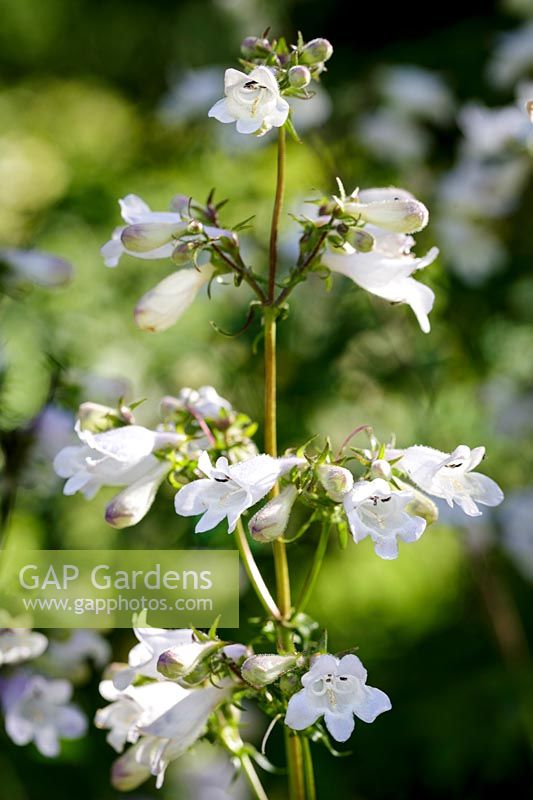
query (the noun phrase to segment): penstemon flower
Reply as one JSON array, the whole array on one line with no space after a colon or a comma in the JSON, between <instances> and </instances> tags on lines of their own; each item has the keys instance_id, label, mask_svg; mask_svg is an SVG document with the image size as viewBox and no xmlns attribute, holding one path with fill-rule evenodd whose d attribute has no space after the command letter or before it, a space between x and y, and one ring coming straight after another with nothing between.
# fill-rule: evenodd
<instances>
[{"instance_id":1,"label":"penstemon flower","mask_svg":"<svg viewBox=\"0 0 533 800\"><path fill-rule=\"evenodd\" d=\"M139 676L147 678L162 680L163 678L157 667L159 658L163 653L176 646L186 647L192 644L195 640L193 632L188 629L167 630L155 628L136 628L132 629L139 642L131 650L128 657L128 667L114 672L113 683L116 689L123 691Z\"/></svg>"},{"instance_id":2,"label":"penstemon flower","mask_svg":"<svg viewBox=\"0 0 533 800\"><path fill-rule=\"evenodd\" d=\"M23 628L18 628L2 627L0 630L0 666L7 665L13 665L25 661L39 657L46 649L48 645L48 641L47 637L38 632ZM7 620L1 619L2 624L8 624Z\"/></svg>"},{"instance_id":3,"label":"penstemon flower","mask_svg":"<svg viewBox=\"0 0 533 800\"><path fill-rule=\"evenodd\" d=\"M225 98L218 101L209 111L209 116L214 118L223 123L231 123L235 122L238 133L247 134L254 133L260 136L265 134L273 127L282 127L286 121L289 113L289 104L281 95L276 77L268 67L258 66L248 74L232 68L226 70L224 81Z\"/></svg>"},{"instance_id":4,"label":"penstemon flower","mask_svg":"<svg viewBox=\"0 0 533 800\"><path fill-rule=\"evenodd\" d=\"M260 455L235 464L229 464L227 458L221 457L213 468L208 455L205 451L199 458L198 468L206 477L192 482L180 489L175 499L175 509L178 514L184 516L202 516L195 529L196 533L207 531L217 526L222 520L227 519L229 533L233 532L242 513L263 498L273 487L279 477L294 467L305 463L304 459L293 457L275 459L267 455Z\"/></svg>"},{"instance_id":5,"label":"penstemon flower","mask_svg":"<svg viewBox=\"0 0 533 800\"><path fill-rule=\"evenodd\" d=\"M469 516L478 516L482 514L477 504L489 506L498 506L503 500L503 494L500 488L491 478L474 471L485 456L485 447L478 447L471 449L465 445L458 446L452 453L448 454L432 448L418 445L405 449L397 467L404 471L421 489L434 496L445 499L450 507L455 503Z\"/></svg>"},{"instance_id":6,"label":"penstemon flower","mask_svg":"<svg viewBox=\"0 0 533 800\"><path fill-rule=\"evenodd\" d=\"M141 297L134 310L134 317L137 327L144 331L155 332L165 331L175 323L194 301L201 288L209 282L215 272L212 264L206 264L198 268L184 268L172 273Z\"/></svg>"},{"instance_id":7,"label":"penstemon flower","mask_svg":"<svg viewBox=\"0 0 533 800\"><path fill-rule=\"evenodd\" d=\"M366 685L367 672L359 658L350 654L339 659L331 655L320 655L313 662L311 668L302 678L302 684L304 688L290 698L284 724L296 730L302 730L314 724L322 715L329 733L339 742L345 742L353 732L355 724L354 715L365 722L371 723L382 713L391 709L391 704L387 695L380 690Z\"/></svg>"},{"instance_id":8,"label":"penstemon flower","mask_svg":"<svg viewBox=\"0 0 533 800\"><path fill-rule=\"evenodd\" d=\"M41 754L50 757L58 756L60 749L59 739L79 739L85 732L87 723L84 715L77 707L69 703L72 693L72 686L67 680L48 680L41 676L19 671L1 685L1 700L4 711L6 732L16 745L24 745L33 741Z\"/></svg>"},{"instance_id":9,"label":"penstemon flower","mask_svg":"<svg viewBox=\"0 0 533 800\"><path fill-rule=\"evenodd\" d=\"M405 542L416 542L422 535L426 527L426 522L422 517L410 515L405 509L415 499L412 491L393 491L388 483L379 477L371 481L361 481L355 484L353 490L344 498L344 506L353 538L357 544L369 535L373 541L376 554L384 559L395 559L398 555L398 538Z\"/></svg>"}]
</instances>

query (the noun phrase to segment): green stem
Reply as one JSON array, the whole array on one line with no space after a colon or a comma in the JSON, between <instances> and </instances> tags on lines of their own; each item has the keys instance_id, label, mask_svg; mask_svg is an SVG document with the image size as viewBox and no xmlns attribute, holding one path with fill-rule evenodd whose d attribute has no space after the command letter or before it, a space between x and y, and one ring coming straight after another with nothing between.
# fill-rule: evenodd
<instances>
[{"instance_id":1,"label":"green stem","mask_svg":"<svg viewBox=\"0 0 533 800\"><path fill-rule=\"evenodd\" d=\"M304 764L304 769L306 784L307 800L316 800L316 788L310 743L309 738L305 737L302 740L302 745Z\"/></svg>"},{"instance_id":2,"label":"green stem","mask_svg":"<svg viewBox=\"0 0 533 800\"><path fill-rule=\"evenodd\" d=\"M268 800L268 797L265 792L256 771L250 756L246 755L239 756L243 772L254 795L257 800Z\"/></svg>"},{"instance_id":3,"label":"green stem","mask_svg":"<svg viewBox=\"0 0 533 800\"><path fill-rule=\"evenodd\" d=\"M330 522L324 521L322 527L317 549L316 549L312 564L303 586L296 606L295 613L299 613L304 610L311 597L317 581L327 549L331 526Z\"/></svg>"},{"instance_id":4,"label":"green stem","mask_svg":"<svg viewBox=\"0 0 533 800\"><path fill-rule=\"evenodd\" d=\"M235 532L235 536L240 555L250 581L260 601L267 613L275 619L280 619L281 615L280 611L267 587L251 551L247 539L241 519L238 520Z\"/></svg>"},{"instance_id":5,"label":"green stem","mask_svg":"<svg viewBox=\"0 0 533 800\"><path fill-rule=\"evenodd\" d=\"M285 725L285 742L288 761L289 787L289 794L290 800L307 800L305 780L304 763L304 759L302 747L302 741L300 736L290 731Z\"/></svg>"}]
</instances>

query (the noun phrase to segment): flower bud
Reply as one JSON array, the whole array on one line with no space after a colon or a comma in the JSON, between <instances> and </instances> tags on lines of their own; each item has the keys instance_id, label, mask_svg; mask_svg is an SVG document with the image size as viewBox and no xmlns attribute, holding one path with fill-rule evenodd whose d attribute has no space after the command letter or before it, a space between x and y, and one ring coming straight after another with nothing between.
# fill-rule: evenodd
<instances>
[{"instance_id":1,"label":"flower bud","mask_svg":"<svg viewBox=\"0 0 533 800\"><path fill-rule=\"evenodd\" d=\"M439 515L438 508L433 501L419 490L407 484L398 481L403 489L408 489L413 493L413 498L405 507L406 512L414 516L422 517L426 522L429 525L437 521Z\"/></svg>"},{"instance_id":2,"label":"flower bud","mask_svg":"<svg viewBox=\"0 0 533 800\"><path fill-rule=\"evenodd\" d=\"M142 783L148 779L150 775L150 768L136 760L136 751L135 746L130 748L117 759L114 762L111 769L111 783L114 788L120 791L130 791L136 788Z\"/></svg>"},{"instance_id":3,"label":"flower bud","mask_svg":"<svg viewBox=\"0 0 533 800\"><path fill-rule=\"evenodd\" d=\"M317 474L319 480L329 497L336 502L340 502L343 498L353 487L354 480L351 472L347 469L343 467L326 464L317 466Z\"/></svg>"},{"instance_id":4,"label":"flower bud","mask_svg":"<svg viewBox=\"0 0 533 800\"><path fill-rule=\"evenodd\" d=\"M187 229L187 233L192 234L201 234L203 231L203 224L198 220L194 219L189 222Z\"/></svg>"},{"instance_id":5,"label":"flower bud","mask_svg":"<svg viewBox=\"0 0 533 800\"><path fill-rule=\"evenodd\" d=\"M172 223L162 222L148 222L130 225L124 228L121 235L121 239L122 243L127 250L134 253L143 253L152 251L157 249L172 241L176 236L186 231L188 224L181 222Z\"/></svg>"},{"instance_id":6,"label":"flower bud","mask_svg":"<svg viewBox=\"0 0 533 800\"><path fill-rule=\"evenodd\" d=\"M256 688L261 688L274 682L281 676L290 670L297 666L298 660L296 656L284 656L272 654L262 654L252 656L246 659L241 669L241 674L244 679L248 683Z\"/></svg>"},{"instance_id":7,"label":"flower bud","mask_svg":"<svg viewBox=\"0 0 533 800\"><path fill-rule=\"evenodd\" d=\"M89 401L80 404L77 414L81 429L97 433L103 432L126 424L134 424L134 418L130 409L123 405L119 410L103 405Z\"/></svg>"},{"instance_id":8,"label":"flower bud","mask_svg":"<svg viewBox=\"0 0 533 800\"><path fill-rule=\"evenodd\" d=\"M297 495L297 490L293 485L289 485L283 489L279 495L271 500L253 516L249 523L249 529L252 536L256 541L263 542L268 542L273 541L282 536L286 529L292 508Z\"/></svg>"},{"instance_id":9,"label":"flower bud","mask_svg":"<svg viewBox=\"0 0 533 800\"><path fill-rule=\"evenodd\" d=\"M390 463L385 459L375 459L371 465L371 469L373 477L378 478L382 478L387 481L391 479L392 475L392 469Z\"/></svg>"},{"instance_id":10,"label":"flower bud","mask_svg":"<svg viewBox=\"0 0 533 800\"><path fill-rule=\"evenodd\" d=\"M119 529L135 525L143 519L150 509L153 503L159 487L167 475L170 469L170 464L166 461L160 461L154 458L154 464L151 469L147 470L146 474L125 488L114 497L107 506L105 512L105 520L112 527Z\"/></svg>"},{"instance_id":11,"label":"flower bud","mask_svg":"<svg viewBox=\"0 0 533 800\"><path fill-rule=\"evenodd\" d=\"M361 228L350 227L345 236L346 242L352 246L357 252L366 253L372 251L375 241L373 236L367 231Z\"/></svg>"},{"instance_id":12,"label":"flower bud","mask_svg":"<svg viewBox=\"0 0 533 800\"><path fill-rule=\"evenodd\" d=\"M295 88L305 88L311 81L311 72L305 65L297 65L290 68L288 73L288 77L290 85Z\"/></svg>"},{"instance_id":13,"label":"flower bud","mask_svg":"<svg viewBox=\"0 0 533 800\"><path fill-rule=\"evenodd\" d=\"M329 41L323 38L316 38L307 43L303 48L300 55L300 59L303 64L313 65L325 62L330 59L333 53L333 48Z\"/></svg>"},{"instance_id":14,"label":"flower bud","mask_svg":"<svg viewBox=\"0 0 533 800\"><path fill-rule=\"evenodd\" d=\"M245 58L254 58L264 56L271 52L271 45L268 39L251 36L246 37L241 44L241 52Z\"/></svg>"},{"instance_id":15,"label":"flower bud","mask_svg":"<svg viewBox=\"0 0 533 800\"><path fill-rule=\"evenodd\" d=\"M191 242L180 242L174 250L171 257L173 262L178 266L183 266L191 262L191 256L194 249L194 244Z\"/></svg>"},{"instance_id":16,"label":"flower bud","mask_svg":"<svg viewBox=\"0 0 533 800\"><path fill-rule=\"evenodd\" d=\"M346 203L345 208L346 213L361 217L364 221L397 233L414 233L421 230L427 225L429 217L428 209L419 201L413 198L398 198L389 200L367 203Z\"/></svg>"},{"instance_id":17,"label":"flower bud","mask_svg":"<svg viewBox=\"0 0 533 800\"><path fill-rule=\"evenodd\" d=\"M172 680L184 677L189 674L194 670L207 658L224 646L224 642L217 640L210 640L202 642L194 642L190 644L179 645L164 652L160 655L157 664L157 671L166 678Z\"/></svg>"},{"instance_id":18,"label":"flower bud","mask_svg":"<svg viewBox=\"0 0 533 800\"><path fill-rule=\"evenodd\" d=\"M170 209L175 212L181 215L184 212L188 210L191 202L191 198L186 195L175 195L172 199L170 205Z\"/></svg>"}]
</instances>

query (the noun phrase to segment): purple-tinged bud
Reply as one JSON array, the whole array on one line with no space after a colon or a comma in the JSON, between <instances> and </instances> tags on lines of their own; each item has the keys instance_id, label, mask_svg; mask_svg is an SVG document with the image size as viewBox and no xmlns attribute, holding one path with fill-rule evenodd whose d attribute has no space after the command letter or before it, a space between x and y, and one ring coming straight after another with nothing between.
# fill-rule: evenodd
<instances>
[{"instance_id":1,"label":"purple-tinged bud","mask_svg":"<svg viewBox=\"0 0 533 800\"><path fill-rule=\"evenodd\" d=\"M251 59L268 55L271 51L271 45L268 39L251 36L247 36L241 44L241 52L245 58Z\"/></svg>"},{"instance_id":2,"label":"purple-tinged bud","mask_svg":"<svg viewBox=\"0 0 533 800\"><path fill-rule=\"evenodd\" d=\"M184 677L194 671L204 660L212 655L218 650L224 647L224 642L217 640L209 640L204 642L195 642L188 644L179 645L164 652L160 655L157 664L157 669L159 673L169 680L173 680Z\"/></svg>"},{"instance_id":3,"label":"purple-tinged bud","mask_svg":"<svg viewBox=\"0 0 533 800\"><path fill-rule=\"evenodd\" d=\"M322 63L330 59L333 53L333 48L329 41L323 38L316 38L307 43L303 48L300 55L301 62L308 65L313 65Z\"/></svg>"},{"instance_id":4,"label":"purple-tinged bud","mask_svg":"<svg viewBox=\"0 0 533 800\"><path fill-rule=\"evenodd\" d=\"M167 222L149 222L130 225L124 228L121 235L121 240L126 250L132 253L146 253L157 249L169 243L175 238L187 230L187 224L182 222L169 223Z\"/></svg>"},{"instance_id":5,"label":"purple-tinged bud","mask_svg":"<svg viewBox=\"0 0 533 800\"><path fill-rule=\"evenodd\" d=\"M311 80L311 73L307 66L301 65L297 65L290 68L288 73L288 77L290 85L295 88L304 88L310 84Z\"/></svg>"},{"instance_id":6,"label":"purple-tinged bud","mask_svg":"<svg viewBox=\"0 0 533 800\"><path fill-rule=\"evenodd\" d=\"M271 500L253 516L249 523L249 529L253 539L260 542L270 542L275 540L282 536L286 529L294 502L297 496L297 489L291 484L284 488L279 495Z\"/></svg>"},{"instance_id":7,"label":"purple-tinged bud","mask_svg":"<svg viewBox=\"0 0 533 800\"><path fill-rule=\"evenodd\" d=\"M286 656L271 654L259 654L247 658L241 669L241 674L244 679L248 683L256 688L261 688L274 682L284 674L298 665L298 658L295 656Z\"/></svg>"}]
</instances>

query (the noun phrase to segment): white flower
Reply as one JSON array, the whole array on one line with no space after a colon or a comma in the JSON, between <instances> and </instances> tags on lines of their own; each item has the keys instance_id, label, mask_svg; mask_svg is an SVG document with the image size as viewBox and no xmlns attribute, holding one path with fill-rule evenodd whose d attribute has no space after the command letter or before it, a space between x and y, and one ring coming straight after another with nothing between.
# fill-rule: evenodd
<instances>
[{"instance_id":1,"label":"white flower","mask_svg":"<svg viewBox=\"0 0 533 800\"><path fill-rule=\"evenodd\" d=\"M501 526L502 534L501 544L504 550L514 563L517 569L529 580L533 580L533 527L530 522L533 517L533 490L527 488L515 492L506 498L506 502L498 512L498 518Z\"/></svg>"},{"instance_id":2,"label":"white flower","mask_svg":"<svg viewBox=\"0 0 533 800\"><path fill-rule=\"evenodd\" d=\"M108 524L119 529L135 525L143 519L151 508L159 488L170 471L170 462L151 457L152 464L141 477L131 483L113 498L107 506L105 512L105 519Z\"/></svg>"},{"instance_id":3,"label":"white flower","mask_svg":"<svg viewBox=\"0 0 533 800\"><path fill-rule=\"evenodd\" d=\"M391 66L382 70L379 76L379 87L385 100L406 116L411 116L437 123L445 123L452 117L454 104L452 94L440 76L427 70L412 65Z\"/></svg>"},{"instance_id":4,"label":"white flower","mask_svg":"<svg viewBox=\"0 0 533 800\"><path fill-rule=\"evenodd\" d=\"M491 226L467 218L461 215L457 215L452 212L441 215L436 221L436 233L442 253L451 269L461 277L465 283L474 286L481 284L488 277L500 269L506 260L506 249L498 238Z\"/></svg>"},{"instance_id":5,"label":"white flower","mask_svg":"<svg viewBox=\"0 0 533 800\"><path fill-rule=\"evenodd\" d=\"M225 73L225 93L226 97L218 101L210 110L208 116L216 118L219 122L228 123L237 122L237 132L245 134L255 133L262 136L273 127L280 127L284 125L289 112L289 103L281 97L277 81L272 71L265 66L258 66L248 74L232 69L227 69Z\"/></svg>"},{"instance_id":6,"label":"white flower","mask_svg":"<svg viewBox=\"0 0 533 800\"><path fill-rule=\"evenodd\" d=\"M2 702L4 707L6 732L16 745L25 745L33 741L41 754L50 757L56 757L60 751L59 738L72 739L81 737L86 729L86 718L77 707L69 703L72 693L72 685L66 680L46 680L43 676L17 673L2 686Z\"/></svg>"},{"instance_id":7,"label":"white flower","mask_svg":"<svg viewBox=\"0 0 533 800\"><path fill-rule=\"evenodd\" d=\"M198 533L212 529L227 517L229 534L233 531L242 513L263 498L273 487L280 476L295 466L304 463L303 459L292 457L275 459L267 455L261 455L230 465L226 457L220 457L213 468L207 452L202 452L198 462L199 469L206 477L192 482L181 488L175 499L175 509L178 514L184 516L194 516L203 514L194 531Z\"/></svg>"},{"instance_id":8,"label":"white flower","mask_svg":"<svg viewBox=\"0 0 533 800\"><path fill-rule=\"evenodd\" d=\"M159 332L167 330L178 320L194 301L199 291L212 277L214 270L213 266L208 263L199 268L185 268L172 273L141 297L134 310L134 317L136 325L142 330L152 332Z\"/></svg>"},{"instance_id":9,"label":"white flower","mask_svg":"<svg viewBox=\"0 0 533 800\"><path fill-rule=\"evenodd\" d=\"M387 695L380 690L366 685L367 672L359 658L350 654L338 659L331 655L320 655L312 664L311 668L302 678L303 689L290 698L285 721L288 726L296 730L302 730L312 725L322 716L329 732L339 742L345 742L352 734L355 724L354 715L365 722L371 723L382 713L391 709L391 704Z\"/></svg>"},{"instance_id":10,"label":"white flower","mask_svg":"<svg viewBox=\"0 0 533 800\"><path fill-rule=\"evenodd\" d=\"M129 194L119 201L122 217L126 225L115 229L110 240L100 250L106 266L116 267L122 255L126 254L143 259L159 259L170 258L176 246L175 236L186 232L188 222L183 220L178 211L160 212L153 212L141 198L133 194ZM228 231L207 226L203 229L208 235L214 237L228 234Z\"/></svg>"},{"instance_id":11,"label":"white flower","mask_svg":"<svg viewBox=\"0 0 533 800\"><path fill-rule=\"evenodd\" d=\"M60 257L44 252L36 250L24 250L12 248L0 249L0 263L6 265L11 271L11 276L17 281L28 281L39 286L48 287L62 286L72 278L72 267L70 263Z\"/></svg>"},{"instance_id":12,"label":"white flower","mask_svg":"<svg viewBox=\"0 0 533 800\"><path fill-rule=\"evenodd\" d=\"M77 682L89 676L88 662L91 661L96 667L101 667L109 661L111 653L110 643L96 631L89 629L78 629L71 631L67 639L55 639L51 641L44 658L40 660L39 667L44 669L47 675L66 677Z\"/></svg>"},{"instance_id":13,"label":"white flower","mask_svg":"<svg viewBox=\"0 0 533 800\"><path fill-rule=\"evenodd\" d=\"M126 742L134 743L139 737L138 726L150 724L180 700L185 698L190 692L176 683L164 681L131 686L124 691L120 691L115 688L112 681L106 679L100 683L99 690L103 698L110 701L110 705L98 710L95 717L95 724L97 728L109 730L107 741L117 752L122 752Z\"/></svg>"},{"instance_id":14,"label":"white flower","mask_svg":"<svg viewBox=\"0 0 533 800\"><path fill-rule=\"evenodd\" d=\"M253 516L249 523L249 528L251 535L256 541L265 542L273 541L283 535L289 522L290 514L298 493L296 487L289 483L280 493L280 494L272 499Z\"/></svg>"},{"instance_id":15,"label":"white flower","mask_svg":"<svg viewBox=\"0 0 533 800\"><path fill-rule=\"evenodd\" d=\"M479 103L472 102L465 105L461 110L458 116L458 121L465 137L466 150L471 153L485 157L496 156L510 146L523 145L531 134L531 127L528 119L522 108L512 105L499 108L489 108Z\"/></svg>"},{"instance_id":16,"label":"white flower","mask_svg":"<svg viewBox=\"0 0 533 800\"><path fill-rule=\"evenodd\" d=\"M88 499L93 498L102 486L122 486L131 484L140 479L153 469L158 461L151 452L170 446L178 446L183 440L176 434L153 431L137 425L129 425L96 434L86 430L81 430L78 423L75 430L83 444L64 448L56 456L53 463L55 472L61 477L67 479L63 491L67 496L79 491Z\"/></svg>"},{"instance_id":17,"label":"white flower","mask_svg":"<svg viewBox=\"0 0 533 800\"><path fill-rule=\"evenodd\" d=\"M415 445L404 450L401 460L397 463L397 467L402 470L423 490L434 496L445 499L450 507L456 502L468 516L478 516L482 514L477 505L478 503L489 506L499 505L503 500L503 493L497 484L487 476L473 471L483 459L485 452L484 446L471 449L465 445L460 445L450 454L424 446Z\"/></svg>"},{"instance_id":18,"label":"white flower","mask_svg":"<svg viewBox=\"0 0 533 800\"><path fill-rule=\"evenodd\" d=\"M176 398L170 397L162 399L161 408L163 416L172 413L176 410L185 410L195 415L203 418L216 419L226 415L233 410L229 401L219 395L214 387L210 386L202 386L197 390L187 387L182 388Z\"/></svg>"},{"instance_id":19,"label":"white flower","mask_svg":"<svg viewBox=\"0 0 533 800\"><path fill-rule=\"evenodd\" d=\"M182 755L203 735L209 717L219 704L229 698L231 688L227 683L219 686L209 686L191 690L167 711L151 723L137 727L142 738L114 763L112 771L112 782L115 787L122 790L134 788L144 781L151 774L157 777L156 785L159 789L163 783L165 771L168 763Z\"/></svg>"},{"instance_id":20,"label":"white flower","mask_svg":"<svg viewBox=\"0 0 533 800\"><path fill-rule=\"evenodd\" d=\"M0 666L17 664L38 657L45 651L48 644L48 640L46 636L38 632L23 628L0 628Z\"/></svg>"},{"instance_id":21,"label":"white flower","mask_svg":"<svg viewBox=\"0 0 533 800\"><path fill-rule=\"evenodd\" d=\"M404 190L393 187L370 189L355 193L342 203L345 213L350 214L380 228L397 233L415 233L426 227L429 219L429 213L426 207L412 195Z\"/></svg>"},{"instance_id":22,"label":"white flower","mask_svg":"<svg viewBox=\"0 0 533 800\"><path fill-rule=\"evenodd\" d=\"M432 308L435 296L431 289L415 280L411 275L432 263L438 255L438 248L433 248L422 258L416 257L410 252L415 240L409 235L388 232L372 225L367 225L364 229L373 235L375 242L373 251L367 253L347 252L348 253L330 252L325 254L323 261L331 270L347 276L363 289L375 295L395 303L406 303L412 308L423 331L427 333L430 329L428 314ZM388 200L392 191L396 197L401 190L393 189L383 189L360 193L359 198L364 201L375 202L381 199Z\"/></svg>"},{"instance_id":23,"label":"white flower","mask_svg":"<svg viewBox=\"0 0 533 800\"><path fill-rule=\"evenodd\" d=\"M388 483L380 477L370 481L360 481L354 485L352 492L344 498L344 505L350 528L354 541L358 543L368 536L373 540L376 554L384 559L395 559L398 555L398 538L407 543L416 542L422 535L427 524L422 517L413 516L405 511L406 506L413 501L414 496L412 491L392 491Z\"/></svg>"},{"instance_id":24,"label":"white flower","mask_svg":"<svg viewBox=\"0 0 533 800\"><path fill-rule=\"evenodd\" d=\"M503 35L488 67L488 75L493 84L498 87L512 86L520 77L528 72L533 65L533 22L529 22L520 28Z\"/></svg>"},{"instance_id":25,"label":"white flower","mask_svg":"<svg viewBox=\"0 0 533 800\"><path fill-rule=\"evenodd\" d=\"M475 219L484 216L492 219L504 216L518 204L519 196L530 172L530 162L527 157L510 156L503 160L491 161L468 157L463 157L450 172L448 172L440 182L439 191L440 200L458 216L469 216Z\"/></svg>"},{"instance_id":26,"label":"white flower","mask_svg":"<svg viewBox=\"0 0 533 800\"><path fill-rule=\"evenodd\" d=\"M128 658L128 667L117 672L113 677L113 683L116 689L123 691L139 676L155 679L162 680L163 676L158 672L157 666L160 655L176 646L186 647L196 641L193 632L189 629L178 629L170 630L154 628L134 628L133 631L139 642L130 651Z\"/></svg>"},{"instance_id":27,"label":"white flower","mask_svg":"<svg viewBox=\"0 0 533 800\"><path fill-rule=\"evenodd\" d=\"M422 161L429 152L431 142L428 133L418 122L406 117L395 109L383 108L361 115L358 120L355 132L362 143L375 157L391 162L405 168L406 163Z\"/></svg>"}]
</instances>

